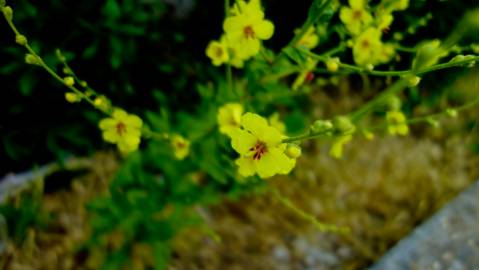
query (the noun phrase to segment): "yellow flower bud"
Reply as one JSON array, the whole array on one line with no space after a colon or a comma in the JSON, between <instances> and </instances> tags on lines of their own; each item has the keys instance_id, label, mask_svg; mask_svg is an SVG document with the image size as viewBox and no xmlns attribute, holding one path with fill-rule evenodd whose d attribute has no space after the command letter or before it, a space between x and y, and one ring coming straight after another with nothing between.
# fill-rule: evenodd
<instances>
[{"instance_id":1,"label":"yellow flower bud","mask_svg":"<svg viewBox=\"0 0 479 270\"><path fill-rule=\"evenodd\" d=\"M20 34L16 35L16 43L22 46L25 46L27 43L27 38L23 35Z\"/></svg>"},{"instance_id":2,"label":"yellow flower bud","mask_svg":"<svg viewBox=\"0 0 479 270\"><path fill-rule=\"evenodd\" d=\"M338 70L340 61L339 62L339 58L331 58L326 61L326 66L328 71L332 72L336 72Z\"/></svg>"},{"instance_id":3,"label":"yellow flower bud","mask_svg":"<svg viewBox=\"0 0 479 270\"><path fill-rule=\"evenodd\" d=\"M11 7L10 6L6 6L2 8L2 11L5 17L8 21L11 21L13 17L13 11Z\"/></svg>"},{"instance_id":4,"label":"yellow flower bud","mask_svg":"<svg viewBox=\"0 0 479 270\"><path fill-rule=\"evenodd\" d=\"M386 106L387 106L389 110L394 111L400 110L402 103L399 97L395 96L390 96L386 102Z\"/></svg>"},{"instance_id":5,"label":"yellow flower bud","mask_svg":"<svg viewBox=\"0 0 479 270\"><path fill-rule=\"evenodd\" d=\"M73 92L69 92L65 93L65 98L68 102L72 103L76 103L81 101L81 97L77 94Z\"/></svg>"},{"instance_id":6,"label":"yellow flower bud","mask_svg":"<svg viewBox=\"0 0 479 270\"><path fill-rule=\"evenodd\" d=\"M293 144L289 144L286 149L285 154L289 157L294 159L298 158L301 154L301 148L297 145Z\"/></svg>"},{"instance_id":7,"label":"yellow flower bud","mask_svg":"<svg viewBox=\"0 0 479 270\"><path fill-rule=\"evenodd\" d=\"M85 89L88 85L88 83L86 81L80 81L80 86L84 87Z\"/></svg>"},{"instance_id":8,"label":"yellow flower bud","mask_svg":"<svg viewBox=\"0 0 479 270\"><path fill-rule=\"evenodd\" d=\"M32 54L26 54L25 57L25 61L27 64L34 65L40 65L41 61L38 57Z\"/></svg>"},{"instance_id":9,"label":"yellow flower bud","mask_svg":"<svg viewBox=\"0 0 479 270\"><path fill-rule=\"evenodd\" d=\"M75 81L73 77L69 76L67 78L66 76L63 80L65 85L69 87L72 87L74 85Z\"/></svg>"}]
</instances>

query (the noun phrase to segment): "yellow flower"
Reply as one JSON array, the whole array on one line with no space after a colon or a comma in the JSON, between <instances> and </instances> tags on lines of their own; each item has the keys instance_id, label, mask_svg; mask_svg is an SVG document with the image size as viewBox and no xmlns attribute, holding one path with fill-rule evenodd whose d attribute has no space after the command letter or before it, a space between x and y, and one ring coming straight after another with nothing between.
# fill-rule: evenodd
<instances>
[{"instance_id":1,"label":"yellow flower","mask_svg":"<svg viewBox=\"0 0 479 270\"><path fill-rule=\"evenodd\" d=\"M274 25L269 21L264 19L264 13L261 9L260 0L253 0L247 3L241 0L236 7L237 11L233 12L234 15L225 19L223 26L227 40L229 44L235 44L235 47L241 49L241 54L245 58L249 58L255 55L259 52L261 44L261 40L266 40L272 37L274 30Z\"/></svg>"},{"instance_id":2,"label":"yellow flower","mask_svg":"<svg viewBox=\"0 0 479 270\"><path fill-rule=\"evenodd\" d=\"M219 108L217 116L217 120L219 127L220 132L229 136L230 136L233 131L240 127L240 123L243 112L243 106L238 103L228 103Z\"/></svg>"},{"instance_id":3,"label":"yellow flower","mask_svg":"<svg viewBox=\"0 0 479 270\"><path fill-rule=\"evenodd\" d=\"M285 124L281 121L279 117L280 117L279 113L275 112L268 118L269 125L275 128L281 133L283 134L286 130Z\"/></svg>"},{"instance_id":4,"label":"yellow flower","mask_svg":"<svg viewBox=\"0 0 479 270\"><path fill-rule=\"evenodd\" d=\"M303 46L309 49L313 49L314 48L318 45L319 41L319 38L317 34L316 35L316 31L315 27L311 26L303 36L298 42L297 44L301 46ZM299 29L295 31L296 35L299 31Z\"/></svg>"},{"instance_id":5,"label":"yellow flower","mask_svg":"<svg viewBox=\"0 0 479 270\"><path fill-rule=\"evenodd\" d=\"M245 177L251 176L257 174L262 178L268 178L278 174L287 174L295 167L296 160L286 155L285 152L287 145L282 143L283 135L276 129L268 125L267 121L260 116L252 113L247 113L241 117L241 125L242 129L237 129L232 134L232 147L241 155L235 162L239 167L239 174Z\"/></svg>"},{"instance_id":6,"label":"yellow flower","mask_svg":"<svg viewBox=\"0 0 479 270\"><path fill-rule=\"evenodd\" d=\"M354 35L358 34L366 27L372 22L372 16L365 8L366 5L365 0L349 0L350 7L342 7L340 11L340 17L341 21L345 24L346 28Z\"/></svg>"},{"instance_id":7,"label":"yellow flower","mask_svg":"<svg viewBox=\"0 0 479 270\"><path fill-rule=\"evenodd\" d=\"M389 134L394 135L398 134L399 135L407 135L409 132L409 127L408 127L405 115L402 112L398 111L388 111L386 114L386 119L388 124L387 129Z\"/></svg>"},{"instance_id":8,"label":"yellow flower","mask_svg":"<svg viewBox=\"0 0 479 270\"><path fill-rule=\"evenodd\" d=\"M383 44L381 40L381 31L376 28L370 27L362 33L354 40L353 49L353 57L356 64L363 66L375 65L389 62L395 54L395 51L393 46L389 44Z\"/></svg>"},{"instance_id":9,"label":"yellow flower","mask_svg":"<svg viewBox=\"0 0 479 270\"><path fill-rule=\"evenodd\" d=\"M113 143L117 145L121 153L126 154L134 151L138 149L140 142L141 135L142 121L138 116L127 113L121 109L115 109L112 114L112 118L106 118L100 121L99 126L103 133L103 139L107 142Z\"/></svg>"},{"instance_id":10,"label":"yellow flower","mask_svg":"<svg viewBox=\"0 0 479 270\"><path fill-rule=\"evenodd\" d=\"M207 47L206 51L206 55L210 58L211 58L213 65L218 66L229 61L228 49L226 44L224 43L226 42L218 41L211 41Z\"/></svg>"},{"instance_id":11,"label":"yellow flower","mask_svg":"<svg viewBox=\"0 0 479 270\"><path fill-rule=\"evenodd\" d=\"M191 143L183 137L180 135L176 134L172 136L171 140L171 144L173 148L174 152L175 158L182 160L189 154L190 145Z\"/></svg>"}]
</instances>

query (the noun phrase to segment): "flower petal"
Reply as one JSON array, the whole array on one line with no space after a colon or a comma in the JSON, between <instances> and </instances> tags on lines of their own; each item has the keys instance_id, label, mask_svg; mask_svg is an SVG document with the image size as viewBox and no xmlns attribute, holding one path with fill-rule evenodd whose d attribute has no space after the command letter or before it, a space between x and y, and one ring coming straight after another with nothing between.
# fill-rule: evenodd
<instances>
[{"instance_id":1,"label":"flower petal","mask_svg":"<svg viewBox=\"0 0 479 270\"><path fill-rule=\"evenodd\" d=\"M241 155L249 155L251 151L249 150L254 147L257 142L257 138L250 133L244 130L238 128L233 131L232 131L230 135L232 139L231 143L233 148L234 149Z\"/></svg>"},{"instance_id":2,"label":"flower petal","mask_svg":"<svg viewBox=\"0 0 479 270\"><path fill-rule=\"evenodd\" d=\"M254 31L258 39L267 40L271 38L274 32L274 24L267 20L264 20L259 23L255 25L254 26Z\"/></svg>"},{"instance_id":3,"label":"flower petal","mask_svg":"<svg viewBox=\"0 0 479 270\"><path fill-rule=\"evenodd\" d=\"M237 159L236 160L235 162L238 167L238 171L240 175L244 177L248 177L254 175L255 171L255 169L254 160L250 158L245 157L241 157Z\"/></svg>"}]
</instances>

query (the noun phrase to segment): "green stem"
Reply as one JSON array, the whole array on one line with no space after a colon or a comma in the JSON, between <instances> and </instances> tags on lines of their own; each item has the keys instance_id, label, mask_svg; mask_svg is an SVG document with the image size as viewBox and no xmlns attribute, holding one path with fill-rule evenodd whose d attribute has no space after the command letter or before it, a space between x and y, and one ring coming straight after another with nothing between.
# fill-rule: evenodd
<instances>
[{"instance_id":1,"label":"green stem","mask_svg":"<svg viewBox=\"0 0 479 270\"><path fill-rule=\"evenodd\" d=\"M389 97L397 94L408 86L408 81L405 79L401 79L389 87L375 98L365 104L360 108L349 115L351 119L352 122L356 122L363 116L374 108L382 103Z\"/></svg>"},{"instance_id":2,"label":"green stem","mask_svg":"<svg viewBox=\"0 0 479 270\"><path fill-rule=\"evenodd\" d=\"M314 225L319 231L324 232L329 232L345 234L350 233L350 229L346 227L339 226L328 224L323 223L317 220L317 218L310 214L302 210L296 206L287 198L280 194L278 190L273 188L271 191L275 197L280 202L289 209L291 210L304 220L308 221Z\"/></svg>"},{"instance_id":3,"label":"green stem","mask_svg":"<svg viewBox=\"0 0 479 270\"><path fill-rule=\"evenodd\" d=\"M386 71L370 70L357 66L343 63L339 63L340 67L354 73L373 75L380 76L402 76L410 74L421 75L434 71L453 67L462 66L466 65L472 62L479 61L479 55L469 59L458 61L444 63L431 66L418 71L414 73L412 70L394 71ZM325 62L329 59L324 56L313 53L308 50L301 48L298 49L308 56L314 59Z\"/></svg>"}]
</instances>

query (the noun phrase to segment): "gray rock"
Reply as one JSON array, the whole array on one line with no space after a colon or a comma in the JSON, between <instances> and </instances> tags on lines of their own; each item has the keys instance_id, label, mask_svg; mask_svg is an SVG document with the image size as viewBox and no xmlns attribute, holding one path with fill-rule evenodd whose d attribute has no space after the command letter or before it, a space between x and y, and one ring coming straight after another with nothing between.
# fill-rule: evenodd
<instances>
[{"instance_id":1,"label":"gray rock","mask_svg":"<svg viewBox=\"0 0 479 270\"><path fill-rule=\"evenodd\" d=\"M479 269L479 181L470 187L423 224L418 227L408 236L403 239L373 266L369 270L407 270L411 269L464 270L470 270Z\"/></svg>"}]
</instances>

